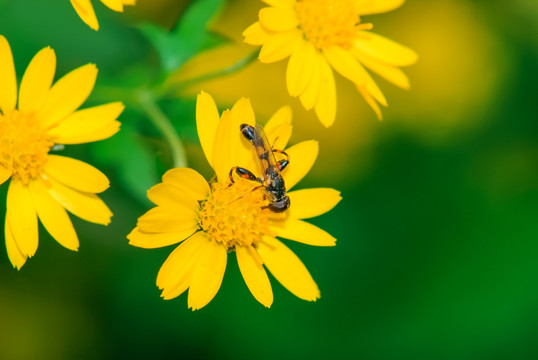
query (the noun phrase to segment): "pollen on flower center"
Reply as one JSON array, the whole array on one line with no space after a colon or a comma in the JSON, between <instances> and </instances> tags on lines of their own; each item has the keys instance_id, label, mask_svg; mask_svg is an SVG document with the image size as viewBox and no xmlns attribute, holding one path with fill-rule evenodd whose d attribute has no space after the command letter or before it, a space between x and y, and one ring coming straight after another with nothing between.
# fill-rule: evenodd
<instances>
[{"instance_id":1,"label":"pollen on flower center","mask_svg":"<svg viewBox=\"0 0 538 360\"><path fill-rule=\"evenodd\" d=\"M202 203L199 215L201 228L214 240L220 243L229 250L233 250L237 246L248 246L259 242L263 234L269 233L268 222L270 211L264 208L268 203L261 189L252 190L258 185L250 180L237 179L235 183L231 186L224 185L217 183L212 184L212 192L207 200Z\"/></svg>"},{"instance_id":2,"label":"pollen on flower center","mask_svg":"<svg viewBox=\"0 0 538 360\"><path fill-rule=\"evenodd\" d=\"M16 110L4 115L0 114L0 165L12 172L12 178L20 180L25 184L42 173L47 160L47 155L50 149L54 144L47 136L45 132L41 128L36 118L32 115L23 114Z\"/></svg>"},{"instance_id":3,"label":"pollen on flower center","mask_svg":"<svg viewBox=\"0 0 538 360\"><path fill-rule=\"evenodd\" d=\"M306 37L316 48L321 49L334 45L349 47L356 34L356 26L359 22L359 15L352 1L348 0L298 0L296 4L296 9L300 27Z\"/></svg>"}]
</instances>

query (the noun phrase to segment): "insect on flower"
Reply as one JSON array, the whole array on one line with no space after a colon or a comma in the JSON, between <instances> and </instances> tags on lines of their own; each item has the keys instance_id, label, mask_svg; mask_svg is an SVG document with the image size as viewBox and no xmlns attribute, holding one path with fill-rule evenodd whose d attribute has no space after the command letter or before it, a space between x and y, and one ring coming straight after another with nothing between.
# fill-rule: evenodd
<instances>
[{"instance_id":1,"label":"insect on flower","mask_svg":"<svg viewBox=\"0 0 538 360\"><path fill-rule=\"evenodd\" d=\"M263 188L269 201L267 208L276 213L281 213L290 207L290 200L286 193L285 182L280 172L289 164L289 155L284 151L272 148L267 139L261 126L256 123L255 127L247 124L241 124L240 129L243 136L254 146L262 175L258 178L250 171L244 168L238 166L232 167L229 173L230 186L234 184L233 175L234 171L241 177L250 180L259 182L261 185L253 189L252 191ZM286 158L277 161L274 154L275 153L283 154Z\"/></svg>"}]
</instances>

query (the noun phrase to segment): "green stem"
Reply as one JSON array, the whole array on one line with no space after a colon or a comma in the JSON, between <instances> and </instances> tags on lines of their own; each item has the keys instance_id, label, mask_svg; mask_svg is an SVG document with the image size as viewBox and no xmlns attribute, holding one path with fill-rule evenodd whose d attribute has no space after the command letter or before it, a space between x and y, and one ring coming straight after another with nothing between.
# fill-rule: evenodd
<instances>
[{"instance_id":1,"label":"green stem","mask_svg":"<svg viewBox=\"0 0 538 360\"><path fill-rule=\"evenodd\" d=\"M168 85L164 90L160 91L157 90L156 92L160 98L172 97L176 95L177 92L185 88L194 84L200 83L214 79L220 77L232 74L242 69L248 65L252 62L257 59L258 51L255 51L242 58L235 63L226 68L222 69L185 80L183 81Z\"/></svg>"},{"instance_id":2,"label":"green stem","mask_svg":"<svg viewBox=\"0 0 538 360\"><path fill-rule=\"evenodd\" d=\"M149 118L156 127L163 135L165 139L168 143L170 148L174 167L187 167L187 161L184 147L181 140L177 134L169 118L162 112L151 93L146 90L140 90L137 94L138 101L141 106L143 111L147 114Z\"/></svg>"}]
</instances>

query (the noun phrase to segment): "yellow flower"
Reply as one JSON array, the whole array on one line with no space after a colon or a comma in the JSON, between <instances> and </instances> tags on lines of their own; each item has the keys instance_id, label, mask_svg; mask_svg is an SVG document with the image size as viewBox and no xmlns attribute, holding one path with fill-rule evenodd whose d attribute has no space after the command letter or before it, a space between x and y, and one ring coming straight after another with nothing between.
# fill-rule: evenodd
<instances>
[{"instance_id":1,"label":"yellow flower","mask_svg":"<svg viewBox=\"0 0 538 360\"><path fill-rule=\"evenodd\" d=\"M331 126L336 116L336 90L333 69L352 82L381 120L382 115L377 103L387 106L387 102L379 88L363 67L366 67L392 83L405 89L409 89L409 81L399 67L414 64L417 59L416 53L410 49L369 31L373 25L369 23L361 23L360 16L387 12L401 6L405 0L263 0L270 6L259 10L259 20L244 31L245 42L254 45L263 45L258 58L263 63L272 63L290 57L287 68L286 77L288 91L291 96L298 97L307 111L313 108L322 124L327 127Z\"/></svg>"},{"instance_id":2,"label":"yellow flower","mask_svg":"<svg viewBox=\"0 0 538 360\"><path fill-rule=\"evenodd\" d=\"M320 215L332 209L341 199L338 191L327 188L315 188L288 192L292 205L285 213L274 213L267 208L266 192L254 181L246 180L234 174L234 184L230 186L229 171L237 165L249 170L259 177L261 173L253 147L241 134L240 124L255 125L255 116L249 100L244 98L238 100L231 110L223 111L221 118L211 96L204 92L198 95L196 113L198 133L203 150L216 175L209 183L197 172L188 168L171 169L163 177L163 182L148 190L148 198L157 205L139 218L137 226L128 236L131 245L146 248L157 248L181 242L164 263L157 277L157 285L161 290L163 299L173 299L188 290L188 306L194 310L199 309L209 303L218 291L225 271L228 252L235 251L241 273L252 295L264 306L271 307L273 294L264 265L284 287L301 299L313 301L320 297L319 289L301 260L275 236L314 246L334 246L336 239L321 229L302 220ZM311 168L318 154L317 141L304 141L285 150L292 161L282 172L288 190L294 187ZM283 107L266 123L265 132L270 144L274 144L274 149L284 149L291 135L291 108Z\"/></svg>"},{"instance_id":3,"label":"yellow flower","mask_svg":"<svg viewBox=\"0 0 538 360\"><path fill-rule=\"evenodd\" d=\"M11 178L7 195L7 208L5 226L5 237L8 256L14 267L20 269L29 257L34 255L38 246L38 218L49 233L64 247L76 251L80 243L66 210L87 221L107 225L112 215L107 206L95 194L104 191L110 185L107 177L92 166L80 161L49 153L65 144L80 144L108 138L118 131L120 124L116 119L123 110L122 103L113 103L76 111L93 89L97 74L95 65L89 64L76 69L64 76L52 86L56 65L55 51L48 47L43 49L34 56L23 76L17 98L17 81L11 49L6 39L0 35L0 185Z\"/></svg>"},{"instance_id":4,"label":"yellow flower","mask_svg":"<svg viewBox=\"0 0 538 360\"><path fill-rule=\"evenodd\" d=\"M93 7L90 0L70 0L72 5L80 17L88 26L94 30L99 30L99 25ZM103 4L112 10L119 12L123 12L124 6L127 5L135 5L136 0L100 0Z\"/></svg>"}]
</instances>

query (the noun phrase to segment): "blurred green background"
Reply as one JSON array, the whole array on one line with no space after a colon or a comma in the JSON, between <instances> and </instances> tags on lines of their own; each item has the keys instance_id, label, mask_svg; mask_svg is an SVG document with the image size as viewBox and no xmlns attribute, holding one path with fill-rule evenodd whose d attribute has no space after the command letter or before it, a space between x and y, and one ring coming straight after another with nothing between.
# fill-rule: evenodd
<instances>
[{"instance_id":1,"label":"blurred green background","mask_svg":"<svg viewBox=\"0 0 538 360\"><path fill-rule=\"evenodd\" d=\"M190 167L211 176L198 143L194 119L195 94L203 88L214 96L221 111L242 96L250 97L262 124L280 105L291 104L294 110L294 142L316 137L320 142L320 155L311 173L297 187L333 187L342 191L343 200L333 211L311 221L339 239L335 248L318 248L286 242L307 266L321 289L322 298L313 304L298 300L272 278L275 301L269 311L256 302L246 287L237 268L235 257L231 255L223 284L215 299L199 312L188 311L186 294L168 302L161 299L154 282L159 268L174 247L146 250L129 246L125 237L135 225L137 217L150 208L144 193L171 166L169 150L160 133L134 105L121 115L122 131L109 140L89 145L67 146L65 153L95 165L109 176L112 186L102 196L115 214L111 226L103 227L72 218L81 242L79 253L64 250L41 228L39 251L19 272L13 269L4 250L0 251L0 359L276 359L299 358L416 359L538 359L538 351L538 53L538 2L533 0L487 1L410 0L398 11L369 17L377 32L413 48L421 57L417 64L405 70L413 87L408 93L378 80L390 104L381 123L348 82L338 80L338 114L334 127L326 129L285 92L285 62L269 65L253 63L236 73L181 89L175 97L160 102L185 144ZM0 0L0 32L12 45L19 79L33 54L49 44L58 54L58 76L91 61L100 68L96 88L85 106L129 98L130 90L163 80L158 52L143 33L150 27L172 28L190 9L186 0L138 0L138 5L119 15L93 0L102 28L96 33L82 23L67 0ZM190 60L170 79L185 79L235 61L254 49L240 44L240 32L255 20L262 2L252 0L209 1L209 8L218 10L213 17L200 12L192 16L210 19L211 33L195 27L186 31L192 38L178 64ZM0 189L0 219L5 217L6 183ZM213 53L188 59L192 55L209 47Z\"/></svg>"}]
</instances>

